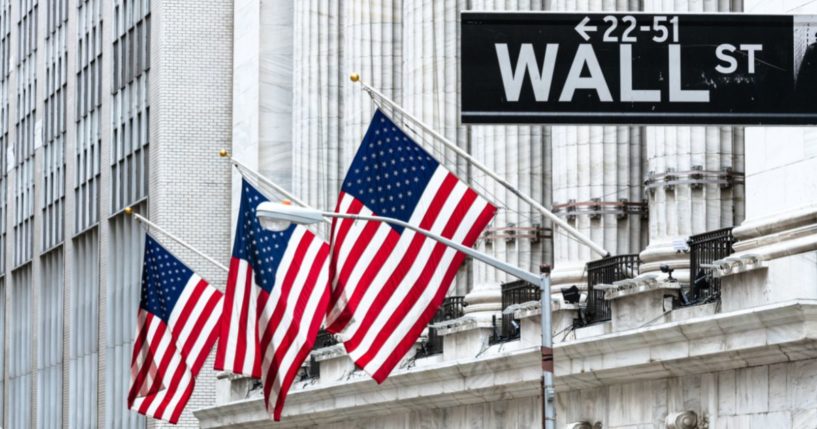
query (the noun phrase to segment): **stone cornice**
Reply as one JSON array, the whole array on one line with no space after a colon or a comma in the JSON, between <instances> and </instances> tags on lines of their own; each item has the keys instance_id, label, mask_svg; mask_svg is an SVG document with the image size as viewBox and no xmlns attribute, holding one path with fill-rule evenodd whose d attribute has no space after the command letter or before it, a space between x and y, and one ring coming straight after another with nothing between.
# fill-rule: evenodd
<instances>
[{"instance_id":1,"label":"stone cornice","mask_svg":"<svg viewBox=\"0 0 817 429\"><path fill-rule=\"evenodd\" d=\"M670 281L666 278L661 278L655 274L647 274L635 278L615 282L612 284L601 284L594 287L595 289L605 291L604 296L604 300L613 300L629 296L656 290L675 290L680 289L680 283L677 281Z\"/></svg>"},{"instance_id":2,"label":"stone cornice","mask_svg":"<svg viewBox=\"0 0 817 429\"><path fill-rule=\"evenodd\" d=\"M745 222L739 227L733 228L733 234L739 241L733 246L736 253L726 258L716 261L712 264L713 272L716 277L721 277L768 267L768 261L788 256L800 254L817 250L817 205L810 205L784 214Z\"/></svg>"},{"instance_id":3,"label":"stone cornice","mask_svg":"<svg viewBox=\"0 0 817 429\"><path fill-rule=\"evenodd\" d=\"M631 381L637 379L652 379L804 359L817 357L817 300L798 300L744 310L696 318L563 343L555 346L555 357L557 390L571 390Z\"/></svg>"},{"instance_id":4,"label":"stone cornice","mask_svg":"<svg viewBox=\"0 0 817 429\"><path fill-rule=\"evenodd\" d=\"M417 366L398 370L381 385L366 377L355 377L349 380L322 382L290 391L282 420L275 427L286 428L388 414L427 408L442 408L466 404L535 396L540 392L539 347L521 347L519 341L511 344L494 346L478 357L447 362L434 361L430 367ZM270 419L264 408L261 396L193 411L203 428L234 427L254 428L271 426Z\"/></svg>"},{"instance_id":5,"label":"stone cornice","mask_svg":"<svg viewBox=\"0 0 817 429\"><path fill-rule=\"evenodd\" d=\"M565 391L649 379L654 379L806 359L817 358L817 300L797 300L738 311L700 317L561 343L554 345L557 391ZM492 346L473 357L450 361L435 359L420 359L405 368L399 369L380 386L358 371L341 380L299 385L290 392L283 419L276 427L288 428L421 409L434 409L494 400L539 395L541 371L538 346L525 346L519 341ZM268 427L270 423L260 396L194 411L203 428L228 427Z\"/></svg>"}]
</instances>

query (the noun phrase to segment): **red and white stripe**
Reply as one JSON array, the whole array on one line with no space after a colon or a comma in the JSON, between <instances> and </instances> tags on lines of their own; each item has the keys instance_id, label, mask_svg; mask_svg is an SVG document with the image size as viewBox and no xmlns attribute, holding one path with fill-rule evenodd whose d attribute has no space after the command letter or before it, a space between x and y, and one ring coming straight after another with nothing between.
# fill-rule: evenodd
<instances>
[{"instance_id":1,"label":"red and white stripe","mask_svg":"<svg viewBox=\"0 0 817 429\"><path fill-rule=\"evenodd\" d=\"M219 335L218 324L220 320L222 305L222 293L194 274L187 283L170 316L169 324L151 313L140 308L137 320L137 334L131 364L131 384L128 399L129 408L147 416L176 423L193 391L194 380Z\"/></svg>"},{"instance_id":2,"label":"red and white stripe","mask_svg":"<svg viewBox=\"0 0 817 429\"><path fill-rule=\"evenodd\" d=\"M297 226L290 238L275 276L275 282L270 294L256 285L253 269L246 260L232 258L225 311L230 326L225 326L223 332L227 332L227 340L223 341L224 356L216 362L218 368L259 378L263 381L266 408L274 420L279 421L288 391L303 363L311 350L325 314L329 297L328 264L329 245L303 226Z\"/></svg>"},{"instance_id":3,"label":"red and white stripe","mask_svg":"<svg viewBox=\"0 0 817 429\"><path fill-rule=\"evenodd\" d=\"M334 268L333 291L327 323L329 331L340 333L350 357L377 381L382 382L411 348L442 302L465 256L446 246L407 229L400 234L384 223L345 220L333 223L334 250L332 255ZM408 223L438 234L467 246L473 245L496 211L495 207L441 166L433 174ZM341 193L337 211L341 213L376 215L349 194Z\"/></svg>"},{"instance_id":4,"label":"red and white stripe","mask_svg":"<svg viewBox=\"0 0 817 429\"><path fill-rule=\"evenodd\" d=\"M257 301L260 289L254 282L252 268L245 259L231 258L223 308L222 338L216 358L215 368L259 379L261 375L261 361L259 353L257 329L258 311Z\"/></svg>"}]
</instances>

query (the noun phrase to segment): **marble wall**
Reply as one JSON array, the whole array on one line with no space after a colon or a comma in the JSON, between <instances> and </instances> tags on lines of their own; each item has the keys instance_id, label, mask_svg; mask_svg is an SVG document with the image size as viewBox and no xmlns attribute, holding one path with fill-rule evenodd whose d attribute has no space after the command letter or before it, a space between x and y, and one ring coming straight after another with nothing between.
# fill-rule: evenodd
<instances>
[{"instance_id":1,"label":"marble wall","mask_svg":"<svg viewBox=\"0 0 817 429\"><path fill-rule=\"evenodd\" d=\"M575 421L601 421L606 429L663 429L666 414L688 410L695 411L699 417L707 416L710 429L766 429L777 428L808 429L817 427L817 401L813 394L817 386L817 360L808 360L709 373L697 374L652 381L606 386L604 388L572 391L558 395L560 413L556 415L560 425Z\"/></svg>"}]
</instances>

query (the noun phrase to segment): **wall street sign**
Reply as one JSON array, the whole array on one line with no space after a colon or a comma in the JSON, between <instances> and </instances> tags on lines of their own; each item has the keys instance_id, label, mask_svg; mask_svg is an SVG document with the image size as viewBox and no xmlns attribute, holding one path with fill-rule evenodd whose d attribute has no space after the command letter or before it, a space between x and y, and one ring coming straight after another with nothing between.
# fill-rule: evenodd
<instances>
[{"instance_id":1,"label":"wall street sign","mask_svg":"<svg viewBox=\"0 0 817 429\"><path fill-rule=\"evenodd\" d=\"M817 16L726 14L565 13L502 13L462 12L462 123L726 124L817 124Z\"/></svg>"}]
</instances>

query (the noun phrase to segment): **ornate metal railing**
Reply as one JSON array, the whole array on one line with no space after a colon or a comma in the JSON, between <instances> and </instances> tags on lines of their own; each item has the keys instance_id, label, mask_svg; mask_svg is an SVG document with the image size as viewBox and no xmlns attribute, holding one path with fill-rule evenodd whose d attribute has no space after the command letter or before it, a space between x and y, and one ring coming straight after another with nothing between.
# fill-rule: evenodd
<instances>
[{"instance_id":1,"label":"ornate metal railing","mask_svg":"<svg viewBox=\"0 0 817 429\"><path fill-rule=\"evenodd\" d=\"M494 331L489 342L492 344L509 341L519 338L520 334L519 321L514 318L512 314L504 314L505 309L513 305L533 301L538 301L542 298L539 286L520 280L508 283L502 285L502 305L503 313L501 318L494 317L493 323Z\"/></svg>"},{"instance_id":2,"label":"ornate metal railing","mask_svg":"<svg viewBox=\"0 0 817 429\"><path fill-rule=\"evenodd\" d=\"M690 253L690 284L682 301L683 305L693 305L716 301L720 298L720 279L713 277L711 265L714 261L725 258L733 253L732 246L735 242L731 227L691 236L688 242Z\"/></svg>"},{"instance_id":3,"label":"ornate metal railing","mask_svg":"<svg viewBox=\"0 0 817 429\"><path fill-rule=\"evenodd\" d=\"M338 342L333 335L324 329L320 329L317 335L317 337L313 347L313 349L318 349L331 346L339 343Z\"/></svg>"},{"instance_id":4,"label":"ornate metal railing","mask_svg":"<svg viewBox=\"0 0 817 429\"><path fill-rule=\"evenodd\" d=\"M611 319L611 307L610 302L604 299L604 291L596 288L597 285L604 284L612 284L613 282L636 277L638 273L640 261L637 254L634 255L622 255L610 257L587 263L588 291L585 314L585 319L588 324L606 321Z\"/></svg>"},{"instance_id":5,"label":"ornate metal railing","mask_svg":"<svg viewBox=\"0 0 817 429\"><path fill-rule=\"evenodd\" d=\"M314 356L310 356L308 362L301 367L301 370L298 376L298 381L303 381L312 379L316 379L320 378L320 365Z\"/></svg>"},{"instance_id":6,"label":"ornate metal railing","mask_svg":"<svg viewBox=\"0 0 817 429\"><path fill-rule=\"evenodd\" d=\"M432 320L431 324L437 323L462 317L464 313L464 307L465 305L463 296L450 296L445 299ZM443 352L443 338L439 336L436 328L428 327L428 337L425 341L421 343L417 355L418 358L438 354Z\"/></svg>"}]
</instances>

